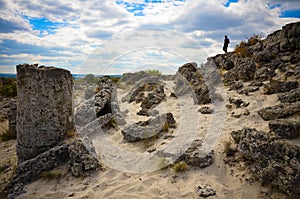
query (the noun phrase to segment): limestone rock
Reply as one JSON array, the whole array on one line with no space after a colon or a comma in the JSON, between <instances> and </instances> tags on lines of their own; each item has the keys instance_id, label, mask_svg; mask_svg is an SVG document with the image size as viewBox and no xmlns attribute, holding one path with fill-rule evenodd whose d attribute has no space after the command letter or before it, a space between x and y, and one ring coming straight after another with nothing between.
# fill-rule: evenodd
<instances>
[{"instance_id":1,"label":"limestone rock","mask_svg":"<svg viewBox=\"0 0 300 199\"><path fill-rule=\"evenodd\" d=\"M144 122L140 122L130 125L124 127L121 132L123 135L125 140L129 142L134 142L146 139L152 138L156 136L159 136L163 131L167 131L169 127L175 127L175 123L176 123L175 119L173 117L172 113L167 113L165 114L159 115L154 118Z\"/></svg>"},{"instance_id":2,"label":"limestone rock","mask_svg":"<svg viewBox=\"0 0 300 199\"><path fill-rule=\"evenodd\" d=\"M284 82L277 80L275 80L271 79L270 82L268 90L270 90L265 94L271 94L275 93L288 92L293 89L298 88L299 83L296 81L290 81Z\"/></svg>"},{"instance_id":3,"label":"limestone rock","mask_svg":"<svg viewBox=\"0 0 300 199\"><path fill-rule=\"evenodd\" d=\"M298 88L293 90L292 90L289 92L281 94L278 96L279 100L283 103L288 103L286 102L290 103L298 101L300 101L300 88Z\"/></svg>"},{"instance_id":4,"label":"limestone rock","mask_svg":"<svg viewBox=\"0 0 300 199\"><path fill-rule=\"evenodd\" d=\"M251 169L256 177L259 179L262 184L269 184L273 187L278 189L284 192L292 198L300 195L300 189L299 185L300 179L300 175L298 175L300 171L300 147L284 141L277 138L267 133L253 129L247 128L242 129L231 133L232 137L238 145L238 150L251 164Z\"/></svg>"},{"instance_id":5,"label":"limestone rock","mask_svg":"<svg viewBox=\"0 0 300 199\"><path fill-rule=\"evenodd\" d=\"M242 99L230 98L229 97L229 101L230 103L235 105L237 107L235 108L247 107L249 104L249 102L244 102Z\"/></svg>"},{"instance_id":6,"label":"limestone rock","mask_svg":"<svg viewBox=\"0 0 300 199\"><path fill-rule=\"evenodd\" d=\"M67 132L74 129L72 100L73 90L73 78L70 72L63 69L52 67L38 67L34 65L23 64L25 65L17 65L17 84L18 88L17 119L17 154L19 163L34 157L41 153L46 151L56 146L67 137Z\"/></svg>"},{"instance_id":7,"label":"limestone rock","mask_svg":"<svg viewBox=\"0 0 300 199\"><path fill-rule=\"evenodd\" d=\"M201 150L202 140L194 140L191 145L186 151L186 152L179 157L176 161L176 162L183 161L192 166L196 166L202 168L203 168L207 167L213 163L214 159L214 155L213 151L207 152Z\"/></svg>"},{"instance_id":8,"label":"limestone rock","mask_svg":"<svg viewBox=\"0 0 300 199\"><path fill-rule=\"evenodd\" d=\"M201 107L199 110L200 113L205 114L211 114L215 111L214 110L208 107L204 106L205 107Z\"/></svg>"},{"instance_id":9,"label":"limestone rock","mask_svg":"<svg viewBox=\"0 0 300 199\"><path fill-rule=\"evenodd\" d=\"M229 83L229 84L235 81L241 80L242 81L247 81L252 80L254 79L254 75L256 71L256 67L253 61L254 60L245 60L245 62L238 65L235 65L235 67L231 69L224 75L224 79L225 83Z\"/></svg>"},{"instance_id":10,"label":"limestone rock","mask_svg":"<svg viewBox=\"0 0 300 199\"><path fill-rule=\"evenodd\" d=\"M21 193L20 190L24 189L18 185L25 185L34 181L38 179L41 172L44 171L50 170L68 161L69 157L68 149L68 145L60 145L62 146L58 146L54 147L47 151L40 154L35 157L22 162L18 165L14 174L14 175L9 183L6 188L8 191L12 190L10 194L11 197L16 196ZM16 188L19 191L15 192Z\"/></svg>"},{"instance_id":11,"label":"limestone rock","mask_svg":"<svg viewBox=\"0 0 300 199\"><path fill-rule=\"evenodd\" d=\"M202 184L204 185L200 185L196 187L196 191L197 195L201 197L206 197L204 198L216 195L216 191L211 187L213 186L206 184Z\"/></svg>"},{"instance_id":12,"label":"limestone rock","mask_svg":"<svg viewBox=\"0 0 300 199\"><path fill-rule=\"evenodd\" d=\"M192 97L193 97L195 104L207 104L211 102L210 93L209 94L210 91L207 86L204 79L201 74L201 71L197 69L197 64L195 63L186 63L178 69L178 72L176 76L175 81L176 86L174 92L176 96L181 96L191 91L193 91Z\"/></svg>"},{"instance_id":13,"label":"limestone rock","mask_svg":"<svg viewBox=\"0 0 300 199\"><path fill-rule=\"evenodd\" d=\"M97 158L97 153L96 155L95 149L92 144L91 141L86 138L84 138L76 141L69 146L69 167L73 175L78 177L79 176L83 175L87 171L94 170L100 167L100 164Z\"/></svg>"},{"instance_id":14,"label":"limestone rock","mask_svg":"<svg viewBox=\"0 0 300 199\"><path fill-rule=\"evenodd\" d=\"M112 109L111 104L116 101L116 93L115 95L116 90L116 86L114 82L108 78L104 77L98 82L98 85L96 89L98 92L95 93L95 106L96 116L99 117L109 113L112 113Z\"/></svg>"},{"instance_id":15,"label":"limestone rock","mask_svg":"<svg viewBox=\"0 0 300 199\"><path fill-rule=\"evenodd\" d=\"M300 112L300 102L298 101L299 102L291 103L281 104L274 106L264 108L258 111L258 114L265 120L271 120L276 119L285 118L289 116Z\"/></svg>"},{"instance_id":16,"label":"limestone rock","mask_svg":"<svg viewBox=\"0 0 300 199\"><path fill-rule=\"evenodd\" d=\"M148 110L153 108L159 104L164 98L165 100L166 95L164 93L164 86L162 85L158 85L154 90L153 92L148 93L148 94L142 101L141 105L142 109L144 109Z\"/></svg>"},{"instance_id":17,"label":"limestone rock","mask_svg":"<svg viewBox=\"0 0 300 199\"><path fill-rule=\"evenodd\" d=\"M296 122L284 120L274 120L276 121L271 121L269 122L269 126L270 130L274 132L278 137L285 139L291 139L295 138L300 135L300 122Z\"/></svg>"}]
</instances>

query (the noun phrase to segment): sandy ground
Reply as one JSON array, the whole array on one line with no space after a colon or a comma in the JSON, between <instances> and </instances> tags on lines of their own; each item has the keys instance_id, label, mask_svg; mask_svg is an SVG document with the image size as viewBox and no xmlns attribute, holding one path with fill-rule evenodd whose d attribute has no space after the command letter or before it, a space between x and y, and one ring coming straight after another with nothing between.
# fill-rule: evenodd
<instances>
[{"instance_id":1,"label":"sandy ground","mask_svg":"<svg viewBox=\"0 0 300 199\"><path fill-rule=\"evenodd\" d=\"M184 98L182 100L169 97L173 83L166 82L166 88L167 100L157 107L160 113L172 111L177 123L177 128L169 131L167 134L171 134L177 136L185 132L196 129L195 138L203 140L209 128L213 128L216 123L223 123L221 134L213 148L215 155L215 160L212 165L204 169L189 167L186 171L180 172L176 172L172 167L151 171L152 167L146 164L144 168L138 173L128 171L137 171L134 164L131 169L127 167L130 163L124 165L124 162L112 161L108 159L103 169L92 173L84 177L76 178L69 173L66 165L61 166L51 172L60 173L61 177L54 179L42 179L25 186L26 193L22 194L18 198L30 199L41 198L82 198L129 198L144 198L179 198L199 198L195 191L197 185L208 184L216 191L216 195L208 198L254 199L259 198L286 198L283 194L271 193L267 187L261 187L259 183L254 180L251 173L243 163L239 162L234 163L230 166L224 163L224 143L230 140L230 132L234 130L238 130L244 127L251 127L259 130L268 131L268 127L267 122L264 122L257 113L258 110L264 107L275 105L279 103L276 95L262 95L259 91L252 93L248 96L239 94L235 91L225 91L226 97L225 104L229 104L229 97L241 98L246 102L250 102L249 106L245 108L224 108L226 115L224 121L214 120L214 115L199 114L198 109L202 106L194 105ZM127 151L147 157L149 149L160 150L172 143L172 139L164 139L163 136L154 141L147 142L129 143L125 142L120 130L121 126L116 129L111 129L105 132L105 142L109 145L116 145L120 151ZM134 103L130 104L125 103L121 103L121 97L125 95L125 90L119 90L119 98L121 111L129 110L126 120L132 123L141 120L146 120L147 118L141 116L137 116L136 112L140 110L139 105ZM11 155L14 142L8 143L0 143L1 151L1 162L6 157ZM99 157L106 154L100 151L103 147L103 136L93 136L92 138ZM4 149L8 150L10 154L4 153ZM232 116L242 114L239 118ZM249 110L249 115L243 115ZM185 120L181 118L185 115ZM4 145L10 146L5 148ZM214 113L217 114L218 110Z\"/></svg>"},{"instance_id":2,"label":"sandy ground","mask_svg":"<svg viewBox=\"0 0 300 199\"><path fill-rule=\"evenodd\" d=\"M12 176L16 165L16 158L17 160L16 153L16 140L9 140L11 141L1 142L0 140L0 165L1 169L0 174L0 192L5 188L5 186ZM4 133L8 130L8 121L5 119L1 118L0 121L0 135ZM1 194L0 193L0 198L1 198Z\"/></svg>"}]
</instances>

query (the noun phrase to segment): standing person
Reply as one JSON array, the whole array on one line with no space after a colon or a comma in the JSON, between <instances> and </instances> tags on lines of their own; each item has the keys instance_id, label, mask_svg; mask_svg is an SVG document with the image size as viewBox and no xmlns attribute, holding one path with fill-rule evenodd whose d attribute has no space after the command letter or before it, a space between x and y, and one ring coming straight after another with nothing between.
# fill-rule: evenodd
<instances>
[{"instance_id":1,"label":"standing person","mask_svg":"<svg viewBox=\"0 0 300 199\"><path fill-rule=\"evenodd\" d=\"M228 38L226 34L225 36L223 48L223 50L226 54L227 53L227 49L230 42L229 38Z\"/></svg>"}]
</instances>

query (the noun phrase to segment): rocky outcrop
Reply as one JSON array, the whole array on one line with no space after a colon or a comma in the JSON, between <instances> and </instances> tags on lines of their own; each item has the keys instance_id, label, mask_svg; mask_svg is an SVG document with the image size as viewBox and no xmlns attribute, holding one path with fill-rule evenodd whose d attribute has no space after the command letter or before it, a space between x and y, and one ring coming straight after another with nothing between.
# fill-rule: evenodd
<instances>
[{"instance_id":1,"label":"rocky outcrop","mask_svg":"<svg viewBox=\"0 0 300 199\"><path fill-rule=\"evenodd\" d=\"M43 171L47 171L53 169L58 166L63 164L68 163L69 168L74 176L78 176L83 175L88 171L94 170L100 167L100 164L96 156L95 149L87 139L78 139L70 143L54 147L49 150L19 164L15 172L13 177L5 189L12 192L7 196L10 198L14 198L23 192L23 186L34 181L38 179Z\"/></svg>"},{"instance_id":2,"label":"rocky outcrop","mask_svg":"<svg viewBox=\"0 0 300 199\"><path fill-rule=\"evenodd\" d=\"M164 86L162 85L158 85L152 92L148 93L146 97L143 98L141 105L142 109L141 111L136 114L140 115L144 115L149 116L150 114L150 110L155 107L164 100L166 96L164 92Z\"/></svg>"},{"instance_id":3,"label":"rocky outcrop","mask_svg":"<svg viewBox=\"0 0 300 199\"><path fill-rule=\"evenodd\" d=\"M68 71L63 69L52 67L39 67L36 65L31 65L25 64L17 66L17 80L18 92L17 115L17 154L19 163L32 158L60 144L67 136L68 132L74 130L72 101L73 89L73 79L71 73Z\"/></svg>"},{"instance_id":4,"label":"rocky outcrop","mask_svg":"<svg viewBox=\"0 0 300 199\"><path fill-rule=\"evenodd\" d=\"M80 139L79 139L74 142L68 147L69 157L69 168L74 176L78 177L79 176L84 176L87 171L91 171L96 169L100 167L100 164L97 157L94 146L93 146L91 141L85 137L86 138Z\"/></svg>"},{"instance_id":5,"label":"rocky outcrop","mask_svg":"<svg viewBox=\"0 0 300 199\"><path fill-rule=\"evenodd\" d=\"M300 147L284 141L277 138L266 133L261 131L257 131L256 129L244 128L244 129L232 132L231 135L232 137L238 145L237 149L249 162L254 175L259 179L262 184L269 184L273 187L278 189L282 191L288 195L292 198L300 195L300 186L299 188L300 177L299 172L300 174Z\"/></svg>"},{"instance_id":6,"label":"rocky outcrop","mask_svg":"<svg viewBox=\"0 0 300 199\"><path fill-rule=\"evenodd\" d=\"M200 70L197 68L197 64L195 63L187 63L180 67L176 76L175 81L176 86L174 92L175 96L181 96L189 92L190 91L192 91L192 96L194 100L195 104L207 104L211 102L210 92L209 89L206 84L204 79L201 74Z\"/></svg>"},{"instance_id":7,"label":"rocky outcrop","mask_svg":"<svg viewBox=\"0 0 300 199\"><path fill-rule=\"evenodd\" d=\"M129 142L134 142L151 138L159 136L162 133L166 131L170 128L174 128L176 124L176 122L172 114L173 113L167 113L165 114L159 115L154 118L148 120L144 122L138 122L134 124L126 126L120 131L123 135L125 140Z\"/></svg>"},{"instance_id":8,"label":"rocky outcrop","mask_svg":"<svg viewBox=\"0 0 300 199\"><path fill-rule=\"evenodd\" d=\"M108 78L101 78L101 79L98 83L98 85L96 89L97 90L95 96L95 105L96 109L95 109L97 118L98 117L100 117L106 114L111 113L113 112L112 107L112 102L115 101L116 93L116 85L113 81Z\"/></svg>"},{"instance_id":9,"label":"rocky outcrop","mask_svg":"<svg viewBox=\"0 0 300 199\"><path fill-rule=\"evenodd\" d=\"M202 140L197 140L197 139L192 142L192 143L185 152L185 153L180 156L175 162L182 161L184 161L189 165L198 167L203 168L210 166L213 163L214 159L214 152L212 151L209 152L201 151Z\"/></svg>"},{"instance_id":10,"label":"rocky outcrop","mask_svg":"<svg viewBox=\"0 0 300 199\"><path fill-rule=\"evenodd\" d=\"M298 88L299 83L296 81L288 81L282 82L284 81L275 80L271 79L269 85L266 85L264 94L271 94L275 93L288 92L293 89Z\"/></svg>"},{"instance_id":11,"label":"rocky outcrop","mask_svg":"<svg viewBox=\"0 0 300 199\"><path fill-rule=\"evenodd\" d=\"M292 90L290 92L284 93L279 95L278 97L280 101L280 102L285 103L292 103L298 101L300 101L300 88Z\"/></svg>"},{"instance_id":12,"label":"rocky outcrop","mask_svg":"<svg viewBox=\"0 0 300 199\"><path fill-rule=\"evenodd\" d=\"M284 25L281 30L276 31L268 36L264 40L260 39L259 35L254 35L246 41L237 45L234 52L218 55L209 59L213 60L218 68L221 69L224 74L224 83L229 85L233 84L237 81L250 81L254 80L259 81L266 81L275 77L279 72L284 74L285 77L292 79L299 74L296 69L300 59L299 43L300 39L299 33L300 29L300 22ZM270 94L276 92L285 92L291 87L295 88L293 83L287 83L286 85L282 84L278 86L270 86L271 88ZM277 81L286 82L285 78Z\"/></svg>"},{"instance_id":13,"label":"rocky outcrop","mask_svg":"<svg viewBox=\"0 0 300 199\"><path fill-rule=\"evenodd\" d=\"M289 116L293 115L300 112L300 102L294 102L296 103L291 103L281 104L274 106L264 108L258 111L258 114L265 120L272 120L276 119L285 118Z\"/></svg>"},{"instance_id":14,"label":"rocky outcrop","mask_svg":"<svg viewBox=\"0 0 300 199\"><path fill-rule=\"evenodd\" d=\"M95 121L99 122L99 127L103 127L114 117L118 118L118 122L122 123L124 122L119 112L119 107L117 103L116 94L116 85L113 81L105 77L100 79L95 88L89 87L85 90L85 100L76 107L75 116L75 122L76 126L80 129L80 133L83 132L82 130L91 123L95 122Z\"/></svg>"},{"instance_id":15,"label":"rocky outcrop","mask_svg":"<svg viewBox=\"0 0 300 199\"><path fill-rule=\"evenodd\" d=\"M300 50L300 22L295 22L297 23L291 23L284 26L283 26L281 30L276 31L273 33L267 36L267 38L261 43L263 43L263 47L267 50L272 54L277 54L281 52L292 52L296 50Z\"/></svg>"},{"instance_id":16,"label":"rocky outcrop","mask_svg":"<svg viewBox=\"0 0 300 199\"><path fill-rule=\"evenodd\" d=\"M277 120L269 122L269 129L275 133L279 138L287 139L291 139L295 138L300 135L300 122L285 120Z\"/></svg>"},{"instance_id":17,"label":"rocky outcrop","mask_svg":"<svg viewBox=\"0 0 300 199\"><path fill-rule=\"evenodd\" d=\"M243 63L236 65L235 66L235 67L229 70L224 76L224 82L228 84L230 84L235 81L239 80L246 81L252 80L254 79L254 75L256 71L256 66L252 59L246 59Z\"/></svg>"}]
</instances>

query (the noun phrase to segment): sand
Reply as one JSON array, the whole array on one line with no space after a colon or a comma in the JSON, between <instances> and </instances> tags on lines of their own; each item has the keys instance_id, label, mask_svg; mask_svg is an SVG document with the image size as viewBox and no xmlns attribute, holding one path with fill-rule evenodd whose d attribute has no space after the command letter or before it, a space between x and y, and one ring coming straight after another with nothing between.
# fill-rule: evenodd
<instances>
[{"instance_id":1,"label":"sand","mask_svg":"<svg viewBox=\"0 0 300 199\"><path fill-rule=\"evenodd\" d=\"M93 172L84 177L76 178L69 173L66 165L60 166L51 172L62 174L58 179L40 179L24 187L25 193L17 198L31 199L40 198L115 198L129 199L136 198L144 199L151 198L187 198L199 198L195 191L196 187L203 184L210 184L217 194L208 198L254 199L259 198L286 198L281 194L276 193L270 194L268 187L262 187L259 182L255 181L249 169L241 162L235 162L230 166L224 163L224 144L230 140L230 132L245 127L251 127L259 130L268 131L268 123L262 120L256 112L261 108L278 104L277 95L262 95L259 91L252 93L248 96L239 94L235 91L225 90L226 99L223 104L223 110L217 110L211 115L202 114L198 112L200 105L193 105L191 98L187 95L179 99L169 97L172 89L172 82L166 82L166 90L167 98L156 109L161 112L172 112L177 123L177 129L170 129L168 133L177 137L186 132L191 132L190 137L203 140L211 127L213 131L216 123L224 123L216 143L210 143L215 153L215 162L210 166L203 169L191 167L182 172L177 172L171 167L160 169L147 159L152 153L148 153L148 149L156 149L153 153L170 145L184 146L184 141L177 140L176 145L172 139L164 139L163 136L154 141L131 143L125 142L121 133L122 125L115 129L104 130L98 135L91 136L99 157L105 162L104 169ZM127 90L118 89L118 95L121 111L129 110L126 117L128 124L143 120L149 119L143 116L137 116L136 112L140 110L139 104L121 102L121 97L125 95ZM248 107L238 109L225 107L230 97L240 98L250 103ZM220 117L214 117L220 113L224 112L224 118ZM241 114L239 118L232 116ZM249 115L243 115L249 110ZM123 155L118 154L119 150ZM114 154L114 158L109 157ZM103 156L107 156L106 160Z\"/></svg>"}]
</instances>

